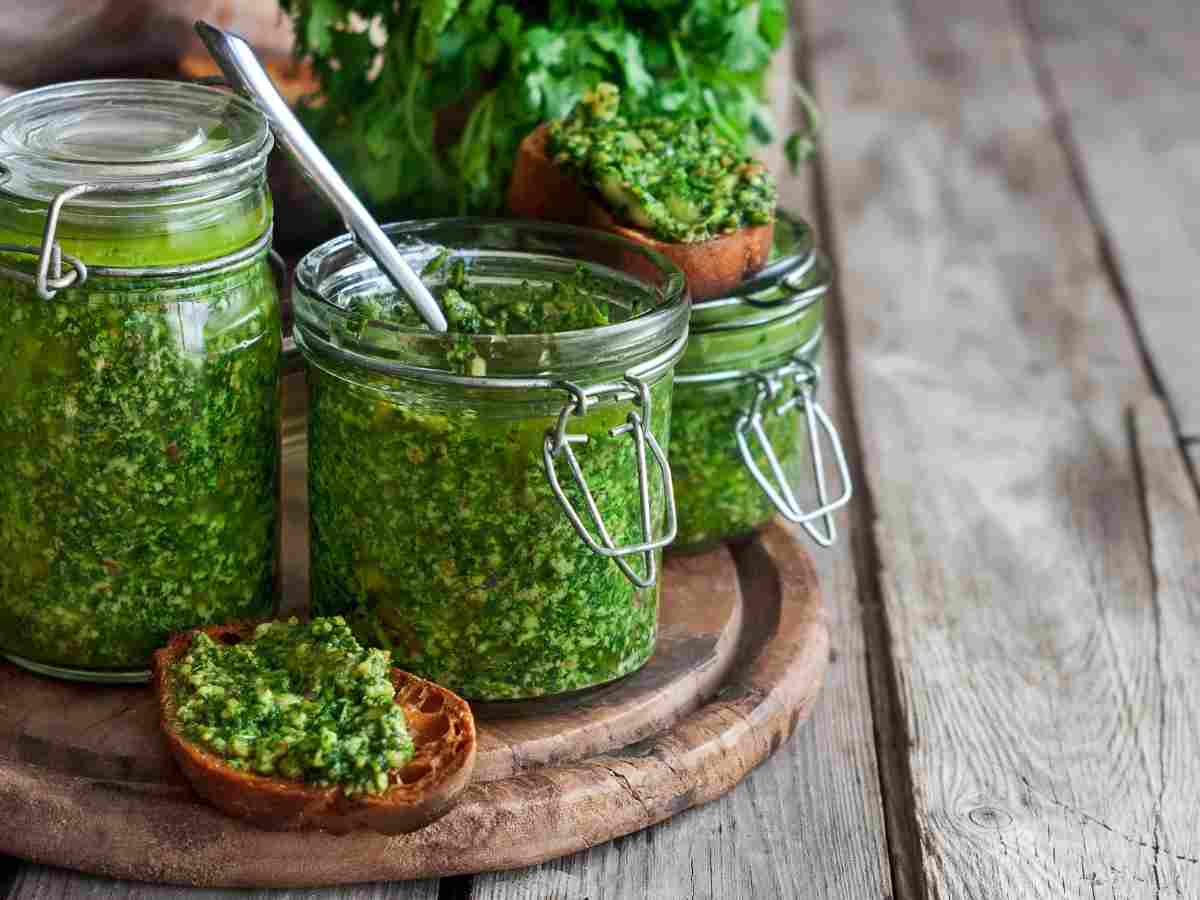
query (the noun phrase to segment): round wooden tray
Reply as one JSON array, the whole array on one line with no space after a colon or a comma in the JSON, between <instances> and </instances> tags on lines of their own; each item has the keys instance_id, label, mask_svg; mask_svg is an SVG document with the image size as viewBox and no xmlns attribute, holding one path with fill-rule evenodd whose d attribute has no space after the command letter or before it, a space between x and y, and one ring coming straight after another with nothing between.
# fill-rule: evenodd
<instances>
[{"instance_id":1,"label":"round wooden tray","mask_svg":"<svg viewBox=\"0 0 1200 900\"><path fill-rule=\"evenodd\" d=\"M197 799L163 747L150 688L90 686L50 680L0 663L0 853L125 878L199 885L302 886L439 876L522 866L561 856L639 829L725 793L779 746L807 714L820 688L829 652L828 632L811 559L784 529L772 525L747 544L669 560L664 568L663 609L658 651L650 664L617 684L567 703L528 705L518 711L480 708L480 749L474 782L447 816L420 832L395 838L366 832L344 835L264 832L226 817ZM291 604L304 604L307 593L302 427L285 433L284 593Z\"/></svg>"}]
</instances>

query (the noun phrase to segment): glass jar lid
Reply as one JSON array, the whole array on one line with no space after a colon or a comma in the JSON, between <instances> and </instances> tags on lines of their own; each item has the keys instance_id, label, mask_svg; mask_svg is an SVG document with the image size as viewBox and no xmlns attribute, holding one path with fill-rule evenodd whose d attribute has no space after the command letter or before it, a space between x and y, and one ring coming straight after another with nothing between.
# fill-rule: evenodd
<instances>
[{"instance_id":1,"label":"glass jar lid","mask_svg":"<svg viewBox=\"0 0 1200 900\"><path fill-rule=\"evenodd\" d=\"M0 191L17 197L51 203L60 193L83 183L92 188L71 201L76 206L145 206L192 201L227 195L262 174L272 141L266 119L252 103L223 90L182 82L126 79L109 79L58 84L19 93L0 103Z\"/></svg>"}]
</instances>

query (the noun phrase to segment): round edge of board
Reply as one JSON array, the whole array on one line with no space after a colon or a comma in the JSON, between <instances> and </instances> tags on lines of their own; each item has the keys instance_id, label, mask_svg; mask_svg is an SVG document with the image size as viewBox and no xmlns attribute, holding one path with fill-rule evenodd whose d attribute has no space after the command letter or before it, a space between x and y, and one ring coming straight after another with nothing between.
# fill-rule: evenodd
<instances>
[{"instance_id":1,"label":"round edge of board","mask_svg":"<svg viewBox=\"0 0 1200 900\"><path fill-rule=\"evenodd\" d=\"M812 561L798 540L774 523L736 550L741 579L767 585L770 596L747 595L742 641L732 670L712 699L665 730L636 743L571 764L533 769L503 780L473 784L445 817L413 835L387 836L372 833L264 832L203 806L182 786L46 775L34 766L0 766L0 817L7 825L0 849L23 859L133 880L212 887L298 887L437 877L522 867L557 858L642 829L725 794L778 748L813 709L829 659L829 628Z\"/></svg>"}]
</instances>

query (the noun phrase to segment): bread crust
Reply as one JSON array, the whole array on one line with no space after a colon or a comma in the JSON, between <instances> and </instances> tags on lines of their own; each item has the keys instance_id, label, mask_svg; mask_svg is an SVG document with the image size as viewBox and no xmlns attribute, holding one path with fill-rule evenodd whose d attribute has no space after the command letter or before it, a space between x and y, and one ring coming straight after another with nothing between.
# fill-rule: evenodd
<instances>
[{"instance_id":1,"label":"bread crust","mask_svg":"<svg viewBox=\"0 0 1200 900\"><path fill-rule=\"evenodd\" d=\"M593 202L587 191L574 176L554 163L548 154L549 123L542 123L520 143L506 199L509 212L518 217L554 221L577 225L586 225L589 217L589 207Z\"/></svg>"},{"instance_id":2,"label":"bread crust","mask_svg":"<svg viewBox=\"0 0 1200 900\"><path fill-rule=\"evenodd\" d=\"M693 300L710 299L728 294L745 278L765 265L772 249L774 222L745 228L704 241L691 243L661 241L645 230L620 223L594 193L552 161L547 151L549 124L543 123L523 140L519 148L507 197L509 212L515 216L589 226L625 237L666 256L684 272ZM631 272L651 268L645 260L630 254L627 259Z\"/></svg>"},{"instance_id":3,"label":"bread crust","mask_svg":"<svg viewBox=\"0 0 1200 900\"><path fill-rule=\"evenodd\" d=\"M478 743L474 720L467 702L445 688L394 668L390 676L396 689L395 702L403 708L414 743L415 755L405 766L391 773L391 785L383 793L348 798L340 787L319 787L281 778L268 777L232 768L220 757L187 740L178 731L170 668L187 653L196 630L177 635L154 656L154 683L159 703L161 727L168 747L196 792L223 812L270 831L318 829L340 834L364 828L387 834L403 834L423 827L447 812L470 780ZM218 642L249 639L257 623L242 622L199 629Z\"/></svg>"}]
</instances>

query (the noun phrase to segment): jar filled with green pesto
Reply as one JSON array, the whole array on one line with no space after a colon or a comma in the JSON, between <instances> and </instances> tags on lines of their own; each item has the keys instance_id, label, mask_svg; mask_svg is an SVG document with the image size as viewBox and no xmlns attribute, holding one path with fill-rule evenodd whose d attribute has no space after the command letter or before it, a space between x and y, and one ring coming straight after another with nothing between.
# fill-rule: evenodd
<instances>
[{"instance_id":1,"label":"jar filled with green pesto","mask_svg":"<svg viewBox=\"0 0 1200 900\"><path fill-rule=\"evenodd\" d=\"M661 549L676 533L672 486L667 457L674 366L685 345L689 310L683 276L667 259L616 236L547 223L460 219L392 225L385 229L440 302L451 327L446 335L429 332L374 264L347 236L326 243L304 258L297 269L296 339L306 358L309 389L309 484L311 527L311 594L315 614L345 616L362 641L389 649L396 664L475 700L506 701L566 694L611 682L638 669L652 656L656 640Z\"/></svg>"},{"instance_id":2,"label":"jar filled with green pesto","mask_svg":"<svg viewBox=\"0 0 1200 900\"><path fill-rule=\"evenodd\" d=\"M272 140L265 119L250 103L217 89L163 81L109 80L63 84L21 93L0 103L0 353L6 372L0 383L0 653L44 674L105 681L145 679L151 655L176 630L272 613L276 549L280 324L277 291L268 257L273 216L264 171Z\"/></svg>"},{"instance_id":3,"label":"jar filled with green pesto","mask_svg":"<svg viewBox=\"0 0 1200 900\"><path fill-rule=\"evenodd\" d=\"M834 424L816 400L825 298L832 282L829 263L816 247L810 227L780 211L777 215L773 261L733 295L692 305L689 346L677 369L672 412L671 460L677 497L679 528L673 550L692 551L750 534L779 514L803 527L820 545L830 546L837 537L832 513L850 500L851 484L843 451ZM836 496L831 495L825 460L830 457L837 473Z\"/></svg>"}]
</instances>

